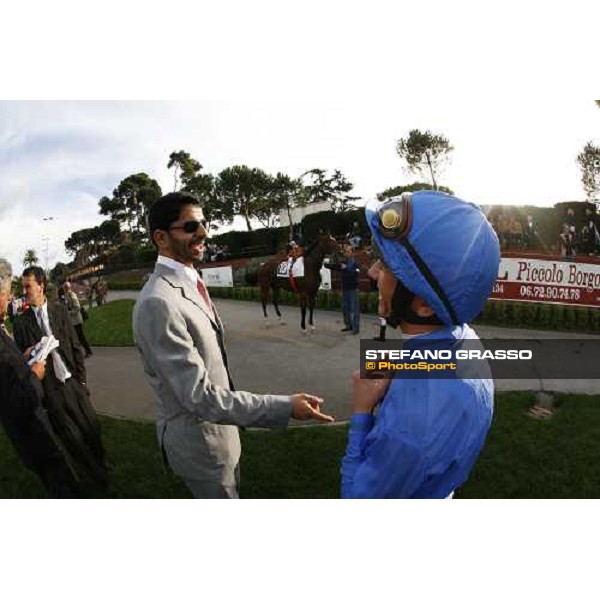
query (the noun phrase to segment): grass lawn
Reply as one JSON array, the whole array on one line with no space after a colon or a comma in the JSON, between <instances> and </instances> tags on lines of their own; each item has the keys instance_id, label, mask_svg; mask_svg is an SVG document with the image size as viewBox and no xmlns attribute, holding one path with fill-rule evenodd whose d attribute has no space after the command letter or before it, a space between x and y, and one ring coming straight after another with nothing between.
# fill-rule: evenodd
<instances>
[{"instance_id":1,"label":"grass lawn","mask_svg":"<svg viewBox=\"0 0 600 600\"><path fill-rule=\"evenodd\" d=\"M85 322L84 327L85 334L88 341L92 346L133 346L132 323L132 313L135 300L123 299L110 302L99 307L92 308L89 312L89 319Z\"/></svg>"},{"instance_id":2,"label":"grass lawn","mask_svg":"<svg viewBox=\"0 0 600 600\"><path fill-rule=\"evenodd\" d=\"M456 494L456 498L600 498L600 396L561 395L556 415L548 421L536 421L525 414L533 399L532 394L524 392L498 394L494 421L485 447L469 480ZM347 426L325 426L292 428L286 431L246 431L242 433L243 453L241 468L243 498L335 498L339 496L339 463L345 449ZM103 436L110 464L112 486L110 498L188 498L189 494L181 481L165 472L162 468L153 425L117 419L102 418ZM21 467L11 445L0 431L0 497L27 498L45 496L35 477Z\"/></svg>"}]
</instances>

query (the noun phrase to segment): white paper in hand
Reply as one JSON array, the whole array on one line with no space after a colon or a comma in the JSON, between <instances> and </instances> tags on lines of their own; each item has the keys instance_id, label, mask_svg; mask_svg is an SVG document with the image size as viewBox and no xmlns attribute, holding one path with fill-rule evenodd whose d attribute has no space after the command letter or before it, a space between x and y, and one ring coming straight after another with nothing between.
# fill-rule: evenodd
<instances>
[{"instance_id":1,"label":"white paper in hand","mask_svg":"<svg viewBox=\"0 0 600 600\"><path fill-rule=\"evenodd\" d=\"M59 347L59 341L53 336L44 336L35 346L32 351L28 362L28 366L32 366L33 364L47 359L48 355L55 349Z\"/></svg>"}]
</instances>

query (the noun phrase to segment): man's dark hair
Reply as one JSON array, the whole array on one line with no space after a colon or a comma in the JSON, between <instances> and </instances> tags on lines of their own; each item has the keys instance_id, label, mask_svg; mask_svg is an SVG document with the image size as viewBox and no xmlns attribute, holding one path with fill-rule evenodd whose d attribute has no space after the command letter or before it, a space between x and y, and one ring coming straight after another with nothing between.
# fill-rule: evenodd
<instances>
[{"instance_id":1,"label":"man's dark hair","mask_svg":"<svg viewBox=\"0 0 600 600\"><path fill-rule=\"evenodd\" d=\"M200 206L199 200L192 194L188 192L173 192L163 196L151 205L148 216L148 222L151 240L154 244L153 237L154 231L158 229L166 231L179 217L181 210L183 206L191 205Z\"/></svg>"},{"instance_id":2,"label":"man's dark hair","mask_svg":"<svg viewBox=\"0 0 600 600\"><path fill-rule=\"evenodd\" d=\"M45 293L47 288L47 279L46 275L44 271L41 267L37 266L31 266L26 268L23 272L22 277L24 278L33 276L35 279L38 285L42 285Z\"/></svg>"}]
</instances>

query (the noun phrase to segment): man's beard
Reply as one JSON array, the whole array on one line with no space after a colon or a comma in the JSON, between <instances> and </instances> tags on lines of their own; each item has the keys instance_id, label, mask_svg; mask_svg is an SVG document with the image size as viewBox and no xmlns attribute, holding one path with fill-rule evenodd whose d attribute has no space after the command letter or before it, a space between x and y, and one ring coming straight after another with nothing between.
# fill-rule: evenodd
<instances>
[{"instance_id":1,"label":"man's beard","mask_svg":"<svg viewBox=\"0 0 600 600\"><path fill-rule=\"evenodd\" d=\"M201 262L204 256L204 251L202 251L198 254L193 253L192 246L196 245L200 245L204 243L204 240L200 239L201 240L193 240L189 242L185 242L177 240L172 240L172 249L176 258L182 262L188 262L197 263Z\"/></svg>"}]
</instances>

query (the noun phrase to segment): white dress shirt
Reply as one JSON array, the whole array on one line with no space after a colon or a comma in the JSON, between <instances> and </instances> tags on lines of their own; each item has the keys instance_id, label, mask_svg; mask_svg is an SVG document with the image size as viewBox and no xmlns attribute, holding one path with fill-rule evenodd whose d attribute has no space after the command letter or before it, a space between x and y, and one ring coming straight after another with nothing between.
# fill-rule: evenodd
<instances>
[{"instance_id":1,"label":"white dress shirt","mask_svg":"<svg viewBox=\"0 0 600 600\"><path fill-rule=\"evenodd\" d=\"M46 302L40 307L32 307L35 312L38 324L44 335L49 337L53 335L49 321L47 302ZM54 370L56 377L63 383L73 375L68 370L62 358L57 350L53 350L51 354L53 362Z\"/></svg>"},{"instance_id":2,"label":"white dress shirt","mask_svg":"<svg viewBox=\"0 0 600 600\"><path fill-rule=\"evenodd\" d=\"M168 257L162 255L158 255L157 264L161 264L176 271L182 272L190 281L195 289L199 281L203 283L201 284L205 286L199 274L195 269ZM212 306L208 305L206 307L210 313L214 312ZM202 302L206 305L204 298L199 294Z\"/></svg>"}]
</instances>

